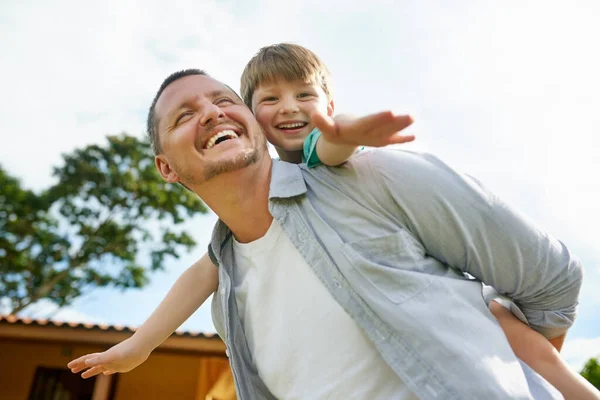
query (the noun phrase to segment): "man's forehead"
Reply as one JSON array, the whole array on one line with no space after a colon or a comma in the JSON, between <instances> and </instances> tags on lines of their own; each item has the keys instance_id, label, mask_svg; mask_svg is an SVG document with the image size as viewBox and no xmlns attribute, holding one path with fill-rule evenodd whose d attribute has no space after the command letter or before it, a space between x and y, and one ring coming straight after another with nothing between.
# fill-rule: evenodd
<instances>
[{"instance_id":1,"label":"man's forehead","mask_svg":"<svg viewBox=\"0 0 600 400\"><path fill-rule=\"evenodd\" d=\"M200 97L212 97L221 93L225 93L235 95L230 88L221 82L205 75L189 75L173 82L164 89L159 98L156 105L156 112L158 116L163 115L187 102Z\"/></svg>"}]
</instances>

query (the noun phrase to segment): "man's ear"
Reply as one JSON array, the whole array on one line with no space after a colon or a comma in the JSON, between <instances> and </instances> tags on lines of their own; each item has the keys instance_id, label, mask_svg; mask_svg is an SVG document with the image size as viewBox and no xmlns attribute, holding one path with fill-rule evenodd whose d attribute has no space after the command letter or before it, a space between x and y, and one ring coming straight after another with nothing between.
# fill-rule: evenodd
<instances>
[{"instance_id":1,"label":"man's ear","mask_svg":"<svg viewBox=\"0 0 600 400\"><path fill-rule=\"evenodd\" d=\"M327 108L327 115L330 117L332 117L334 113L334 102L335 101L331 100L328 105Z\"/></svg>"},{"instance_id":2,"label":"man's ear","mask_svg":"<svg viewBox=\"0 0 600 400\"><path fill-rule=\"evenodd\" d=\"M175 183L179 181L179 177L171 167L166 159L164 155L160 154L160 155L155 156L155 164L160 174L165 181L171 183Z\"/></svg>"}]
</instances>

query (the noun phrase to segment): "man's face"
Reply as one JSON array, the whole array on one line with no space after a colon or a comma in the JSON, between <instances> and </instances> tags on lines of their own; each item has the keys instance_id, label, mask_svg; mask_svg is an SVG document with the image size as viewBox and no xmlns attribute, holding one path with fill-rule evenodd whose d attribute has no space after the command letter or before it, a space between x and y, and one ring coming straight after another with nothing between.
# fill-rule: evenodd
<instances>
[{"instance_id":1,"label":"man's face","mask_svg":"<svg viewBox=\"0 0 600 400\"><path fill-rule=\"evenodd\" d=\"M164 179L170 182L180 182L188 186L197 185L223 173L229 172L244 168L260 159L266 150L266 142L261 129L252 113L236 94L223 84L207 76L199 75L191 75L179 79L171 83L162 93L156 104L155 111L158 135L163 151L156 158L156 165Z\"/></svg>"},{"instance_id":2,"label":"man's face","mask_svg":"<svg viewBox=\"0 0 600 400\"><path fill-rule=\"evenodd\" d=\"M310 119L311 114L317 111L330 117L333 113L333 102L328 100L327 96L320 85L301 81L287 81L283 79L270 83L264 83L258 86L252 95L252 108L257 120L263 129L270 143L276 147L289 151L301 150L304 140L313 129Z\"/></svg>"}]
</instances>

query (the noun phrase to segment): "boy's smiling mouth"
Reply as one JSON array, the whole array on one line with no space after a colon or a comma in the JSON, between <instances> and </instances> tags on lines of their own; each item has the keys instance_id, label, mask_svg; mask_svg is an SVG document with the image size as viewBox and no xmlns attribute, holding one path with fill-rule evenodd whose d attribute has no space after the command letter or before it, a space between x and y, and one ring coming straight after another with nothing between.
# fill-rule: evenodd
<instances>
[{"instance_id":1,"label":"boy's smiling mouth","mask_svg":"<svg viewBox=\"0 0 600 400\"><path fill-rule=\"evenodd\" d=\"M303 121L292 121L294 122L289 121L291 122L286 122L276 125L276 128L283 131L287 133L295 133L299 131L308 125L308 123Z\"/></svg>"}]
</instances>

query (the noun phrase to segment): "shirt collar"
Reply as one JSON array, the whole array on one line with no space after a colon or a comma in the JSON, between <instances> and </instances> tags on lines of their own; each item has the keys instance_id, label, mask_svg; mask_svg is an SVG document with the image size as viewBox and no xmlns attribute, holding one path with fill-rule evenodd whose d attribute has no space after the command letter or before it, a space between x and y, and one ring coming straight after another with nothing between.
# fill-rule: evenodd
<instances>
[{"instance_id":1,"label":"shirt collar","mask_svg":"<svg viewBox=\"0 0 600 400\"><path fill-rule=\"evenodd\" d=\"M269 200L275 199L290 198L305 194L307 191L306 185L299 165L285 162L277 160L273 160L270 187ZM211 245L209 245L209 255L213 263L218 266L221 262L221 253L225 245L231 238L232 234L228 227L219 219L214 228L211 241Z\"/></svg>"},{"instance_id":2,"label":"shirt collar","mask_svg":"<svg viewBox=\"0 0 600 400\"><path fill-rule=\"evenodd\" d=\"M278 198L289 198L305 194L307 190L305 182L299 165L285 162L278 160L273 160L269 196L270 200Z\"/></svg>"}]
</instances>

